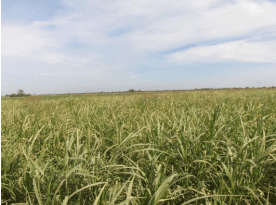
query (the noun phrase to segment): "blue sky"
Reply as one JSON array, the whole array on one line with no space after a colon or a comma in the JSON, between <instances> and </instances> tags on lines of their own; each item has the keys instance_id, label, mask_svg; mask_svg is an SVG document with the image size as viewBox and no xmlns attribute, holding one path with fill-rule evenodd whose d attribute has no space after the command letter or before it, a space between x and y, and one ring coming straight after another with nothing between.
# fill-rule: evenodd
<instances>
[{"instance_id":1,"label":"blue sky","mask_svg":"<svg viewBox=\"0 0 276 205\"><path fill-rule=\"evenodd\" d=\"M165 0L161 1L153 0L96 0L92 1L76 0L62 0L58 1L42 0L2 0L2 6L1 59L1 95L15 93L21 88L27 93L38 94L113 91L123 91L131 89L150 90L158 90L230 87L251 87L276 86L276 1L260 0L203 0L193 1Z\"/></svg>"}]
</instances>

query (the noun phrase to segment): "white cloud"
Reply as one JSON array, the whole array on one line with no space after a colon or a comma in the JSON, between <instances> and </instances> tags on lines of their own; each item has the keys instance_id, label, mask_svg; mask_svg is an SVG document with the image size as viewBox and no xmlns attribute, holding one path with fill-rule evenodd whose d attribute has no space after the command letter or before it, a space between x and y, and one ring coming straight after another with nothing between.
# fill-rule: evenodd
<instances>
[{"instance_id":1,"label":"white cloud","mask_svg":"<svg viewBox=\"0 0 276 205\"><path fill-rule=\"evenodd\" d=\"M170 49L183 46L192 43L203 41L237 37L251 35L256 35L256 31L263 29L265 30L269 29L273 29L273 32L276 32L275 25L276 27L276 4L265 2L256 3L251 1L243 1L243 3L238 2L223 4L214 8L204 9L199 12L192 10L188 10L182 9L182 12L177 12L173 15L149 25L128 35L129 40L133 43L135 47L147 50L154 51Z\"/></svg>"},{"instance_id":2,"label":"white cloud","mask_svg":"<svg viewBox=\"0 0 276 205\"><path fill-rule=\"evenodd\" d=\"M265 42L249 42L242 40L244 41L234 41L226 43L223 43L211 46L200 46L189 49L171 54L168 58L169 61L179 63L207 62L221 62L230 61L253 62L271 62L276 63L276 41L269 42L271 41Z\"/></svg>"},{"instance_id":3,"label":"white cloud","mask_svg":"<svg viewBox=\"0 0 276 205\"><path fill-rule=\"evenodd\" d=\"M143 75L129 75L130 78L135 79L141 77Z\"/></svg>"},{"instance_id":4,"label":"white cloud","mask_svg":"<svg viewBox=\"0 0 276 205\"><path fill-rule=\"evenodd\" d=\"M53 76L80 77L90 77L95 84L103 82L108 79L110 85L117 80L121 81L138 78L141 74L146 78L146 68L173 67L174 63L183 64L197 62L227 62L231 61L254 62L275 62L276 44L276 3L266 0L204 0L190 1L168 0L115 0L92 1L82 0L77 1L67 0L62 0L63 4L69 8L63 10L59 16L53 16L52 20L38 21L25 25L2 23L2 59L5 64L4 70L16 65L8 62L13 58L23 68L35 66L29 73L35 75L51 74ZM45 72L49 68L50 72Z\"/></svg>"},{"instance_id":5,"label":"white cloud","mask_svg":"<svg viewBox=\"0 0 276 205\"><path fill-rule=\"evenodd\" d=\"M49 64L71 65L69 66L73 67L78 67L92 59L91 57L87 57L72 55L68 53L63 49L64 41L61 41L55 34L48 30L43 29L39 24L34 23L30 25L25 26L19 25L6 25L2 26L2 57L14 57L22 59L27 59L41 62Z\"/></svg>"},{"instance_id":6,"label":"white cloud","mask_svg":"<svg viewBox=\"0 0 276 205\"><path fill-rule=\"evenodd\" d=\"M6 25L2 26L2 55L4 56L8 56L27 57L35 52L39 51L47 46L51 45L55 42L51 42L51 40L47 39L42 31L31 26L17 26L19 25L5 26Z\"/></svg>"},{"instance_id":7,"label":"white cloud","mask_svg":"<svg viewBox=\"0 0 276 205\"><path fill-rule=\"evenodd\" d=\"M136 56L141 56L135 62L146 61L144 57L149 53L163 51L180 47L194 43L205 41L213 41L225 39L251 36L262 36L264 32L276 33L276 4L268 1L254 1L250 0L238 1L207 0L193 1L174 1L168 0L161 1L154 0L152 1L144 0L94 1L80 1L76 2L63 0L64 4L71 7L70 12L61 16L54 17L52 20L36 22L27 26L3 26L2 31L2 56L11 55L24 58L34 57L38 60L49 63L60 63L69 62L82 65L81 61L85 62L89 62L90 60L104 62L113 57L115 53L120 60L124 59L126 53L132 59ZM87 48L82 48L81 53L78 49L78 54L68 52L66 45L71 42L79 42L87 45ZM263 52L268 53L259 44L257 53ZM120 33L117 35L111 35L115 32ZM243 59L251 59L249 56ZM115 58L113 63L117 63Z\"/></svg>"}]
</instances>

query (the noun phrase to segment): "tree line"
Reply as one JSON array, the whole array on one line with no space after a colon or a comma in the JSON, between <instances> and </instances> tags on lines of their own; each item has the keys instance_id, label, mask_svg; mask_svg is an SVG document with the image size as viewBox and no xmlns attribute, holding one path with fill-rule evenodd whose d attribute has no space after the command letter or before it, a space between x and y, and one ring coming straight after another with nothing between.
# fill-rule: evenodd
<instances>
[{"instance_id":1,"label":"tree line","mask_svg":"<svg viewBox=\"0 0 276 205\"><path fill-rule=\"evenodd\" d=\"M31 96L31 94L25 94L23 90L18 90L17 94L14 94L6 95L6 97L20 97Z\"/></svg>"}]
</instances>

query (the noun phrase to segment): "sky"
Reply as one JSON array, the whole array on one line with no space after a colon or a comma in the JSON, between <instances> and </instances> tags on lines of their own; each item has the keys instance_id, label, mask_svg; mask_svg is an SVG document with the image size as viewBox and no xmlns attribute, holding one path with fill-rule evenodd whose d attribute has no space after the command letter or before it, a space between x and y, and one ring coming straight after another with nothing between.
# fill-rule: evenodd
<instances>
[{"instance_id":1,"label":"sky","mask_svg":"<svg viewBox=\"0 0 276 205\"><path fill-rule=\"evenodd\" d=\"M20 89L29 94L47 94L126 91L130 89L141 90L174 90L204 88L251 87L276 86L276 0L190 0L184 1L174 0L31 0L2 0L1 35L1 95L16 93Z\"/></svg>"}]
</instances>

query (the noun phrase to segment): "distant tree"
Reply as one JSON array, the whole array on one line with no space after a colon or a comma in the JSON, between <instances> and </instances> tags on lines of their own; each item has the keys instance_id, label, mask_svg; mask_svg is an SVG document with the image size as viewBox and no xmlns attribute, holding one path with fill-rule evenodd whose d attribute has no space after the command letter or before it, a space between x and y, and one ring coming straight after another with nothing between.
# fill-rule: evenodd
<instances>
[{"instance_id":1,"label":"distant tree","mask_svg":"<svg viewBox=\"0 0 276 205\"><path fill-rule=\"evenodd\" d=\"M22 90L18 90L17 94L6 95L6 96L13 97L20 97L31 96L31 94L25 94L23 90L21 89Z\"/></svg>"},{"instance_id":2,"label":"distant tree","mask_svg":"<svg viewBox=\"0 0 276 205\"><path fill-rule=\"evenodd\" d=\"M25 94L23 90L21 89L20 91L19 89L17 95L20 96L24 96Z\"/></svg>"},{"instance_id":3,"label":"distant tree","mask_svg":"<svg viewBox=\"0 0 276 205\"><path fill-rule=\"evenodd\" d=\"M134 92L136 90L133 89L129 89L129 92Z\"/></svg>"}]
</instances>

